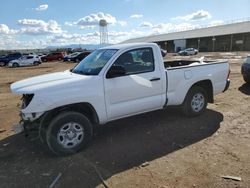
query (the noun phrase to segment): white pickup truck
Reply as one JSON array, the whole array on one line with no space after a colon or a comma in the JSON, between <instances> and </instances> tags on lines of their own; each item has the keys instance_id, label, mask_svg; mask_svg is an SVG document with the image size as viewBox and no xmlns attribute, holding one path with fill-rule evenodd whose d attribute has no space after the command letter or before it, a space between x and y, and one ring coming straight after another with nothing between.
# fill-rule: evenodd
<instances>
[{"instance_id":1,"label":"white pickup truck","mask_svg":"<svg viewBox=\"0 0 250 188\"><path fill-rule=\"evenodd\" d=\"M124 44L105 47L95 51L88 56L72 69L64 71L35 77L16 82L11 85L12 93L23 94L22 108L20 113L24 128L27 132L34 129L38 132L41 139L55 154L62 155L74 153L85 147L92 137L94 125L100 125L118 119L138 114L160 109L164 109L168 106L180 106L185 115L190 116L195 116L199 115L205 111L208 102L212 103L215 100L213 96L226 90L229 86L229 65L227 61L210 62L194 61L174 61L164 62L159 47L155 44L149 43Z\"/></svg>"}]
</instances>

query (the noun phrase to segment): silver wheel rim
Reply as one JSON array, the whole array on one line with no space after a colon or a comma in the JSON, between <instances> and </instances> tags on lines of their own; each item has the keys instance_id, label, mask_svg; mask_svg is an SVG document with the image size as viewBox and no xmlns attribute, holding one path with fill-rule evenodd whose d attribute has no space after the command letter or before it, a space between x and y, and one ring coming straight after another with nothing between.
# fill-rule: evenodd
<instances>
[{"instance_id":1,"label":"silver wheel rim","mask_svg":"<svg viewBox=\"0 0 250 188\"><path fill-rule=\"evenodd\" d=\"M70 122L62 126L58 132L57 137L57 142L65 148L68 149L73 148L82 142L82 141L84 137L84 128L79 124L74 122Z\"/></svg>"},{"instance_id":2,"label":"silver wheel rim","mask_svg":"<svg viewBox=\"0 0 250 188\"><path fill-rule=\"evenodd\" d=\"M191 106L193 111L195 112L199 112L203 109L205 102L205 101L204 97L202 93L196 93L193 97L191 101Z\"/></svg>"}]
</instances>

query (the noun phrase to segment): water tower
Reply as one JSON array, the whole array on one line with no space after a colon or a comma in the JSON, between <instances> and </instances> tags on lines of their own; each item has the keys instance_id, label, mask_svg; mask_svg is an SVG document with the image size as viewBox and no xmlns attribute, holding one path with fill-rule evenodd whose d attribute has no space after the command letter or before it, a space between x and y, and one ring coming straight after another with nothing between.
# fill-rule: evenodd
<instances>
[{"instance_id":1,"label":"water tower","mask_svg":"<svg viewBox=\"0 0 250 188\"><path fill-rule=\"evenodd\" d=\"M100 39L100 44L108 44L108 30L107 26L108 24L106 20L105 19L101 19L99 22Z\"/></svg>"}]
</instances>

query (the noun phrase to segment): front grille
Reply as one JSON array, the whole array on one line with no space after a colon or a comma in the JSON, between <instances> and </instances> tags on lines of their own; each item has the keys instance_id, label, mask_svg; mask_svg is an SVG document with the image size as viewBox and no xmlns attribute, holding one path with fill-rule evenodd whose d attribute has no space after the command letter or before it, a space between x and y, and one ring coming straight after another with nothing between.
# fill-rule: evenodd
<instances>
[{"instance_id":1,"label":"front grille","mask_svg":"<svg viewBox=\"0 0 250 188\"><path fill-rule=\"evenodd\" d=\"M35 94L23 94L22 100L22 104L21 108L24 109L29 105L34 95Z\"/></svg>"}]
</instances>

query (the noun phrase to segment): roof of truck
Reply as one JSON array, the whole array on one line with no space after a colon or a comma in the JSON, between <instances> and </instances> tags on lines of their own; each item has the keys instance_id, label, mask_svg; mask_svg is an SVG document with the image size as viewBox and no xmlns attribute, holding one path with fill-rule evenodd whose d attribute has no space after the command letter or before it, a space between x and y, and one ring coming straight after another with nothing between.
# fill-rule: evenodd
<instances>
[{"instance_id":1,"label":"roof of truck","mask_svg":"<svg viewBox=\"0 0 250 188\"><path fill-rule=\"evenodd\" d=\"M128 48L133 47L144 47L145 45L150 46L154 46L158 44L152 43L147 43L143 42L145 43L130 43L120 44L108 46L101 48L102 49L117 49L119 50Z\"/></svg>"}]
</instances>

